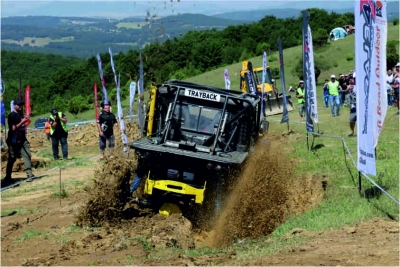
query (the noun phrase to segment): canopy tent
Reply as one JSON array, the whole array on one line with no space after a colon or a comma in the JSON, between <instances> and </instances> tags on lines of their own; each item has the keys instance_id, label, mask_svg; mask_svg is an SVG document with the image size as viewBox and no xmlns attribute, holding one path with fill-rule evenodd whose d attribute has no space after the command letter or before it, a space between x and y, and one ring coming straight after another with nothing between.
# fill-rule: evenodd
<instances>
[{"instance_id":1,"label":"canopy tent","mask_svg":"<svg viewBox=\"0 0 400 267\"><path fill-rule=\"evenodd\" d=\"M345 38L347 35L346 31L343 28L339 27L334 29L330 32L329 37L331 41L336 41L336 40Z\"/></svg>"}]
</instances>

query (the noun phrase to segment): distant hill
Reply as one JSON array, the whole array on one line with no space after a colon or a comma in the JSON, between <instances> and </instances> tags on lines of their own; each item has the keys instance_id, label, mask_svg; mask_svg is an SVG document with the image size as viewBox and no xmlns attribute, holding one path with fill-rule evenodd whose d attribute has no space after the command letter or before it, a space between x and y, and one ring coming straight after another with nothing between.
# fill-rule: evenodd
<instances>
[{"instance_id":1,"label":"distant hill","mask_svg":"<svg viewBox=\"0 0 400 267\"><path fill-rule=\"evenodd\" d=\"M147 44L157 41L163 42L168 39L181 36L191 30L206 30L214 28L220 31L230 25L241 25L247 23L244 21L218 18L201 14L196 14L184 13L184 14L168 16L159 18L155 15L146 17L133 17L121 19L90 18L80 17L29 16L7 17L1 19L2 30L1 35L1 43L2 49L16 51L36 52L66 55L72 55L80 57L89 57L101 51L106 51L111 44L114 48L114 52L126 51L130 49L139 49Z\"/></svg>"},{"instance_id":2,"label":"distant hill","mask_svg":"<svg viewBox=\"0 0 400 267\"><path fill-rule=\"evenodd\" d=\"M213 17L224 19L228 19L242 21L251 22L255 22L260 20L266 16L274 16L278 18L289 18L293 17L297 18L300 14L302 9L301 9L296 4L295 8L280 8L268 9L248 10L229 12L217 14L213 15ZM387 2L387 8L388 20L391 21L395 18L399 18L399 0L394 2ZM351 12L349 13L354 13L354 7L349 7L347 8L341 8L331 9L336 13L341 14ZM327 10L332 10L329 8L323 8Z\"/></svg>"}]
</instances>

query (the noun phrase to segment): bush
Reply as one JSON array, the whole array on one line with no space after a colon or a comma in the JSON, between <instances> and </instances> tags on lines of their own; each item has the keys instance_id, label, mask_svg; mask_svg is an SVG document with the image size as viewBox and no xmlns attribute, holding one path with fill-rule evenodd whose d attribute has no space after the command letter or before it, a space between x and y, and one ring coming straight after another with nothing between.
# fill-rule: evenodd
<instances>
[{"instance_id":1,"label":"bush","mask_svg":"<svg viewBox=\"0 0 400 267\"><path fill-rule=\"evenodd\" d=\"M354 59L353 55L348 55L346 59L348 61L352 61Z\"/></svg>"},{"instance_id":2,"label":"bush","mask_svg":"<svg viewBox=\"0 0 400 267\"><path fill-rule=\"evenodd\" d=\"M399 20L400 19L396 18L394 19L393 20L393 24L394 26L399 24Z\"/></svg>"},{"instance_id":3,"label":"bush","mask_svg":"<svg viewBox=\"0 0 400 267\"><path fill-rule=\"evenodd\" d=\"M279 59L275 56L271 55L272 56L268 56L268 62L273 62L278 60Z\"/></svg>"}]
</instances>

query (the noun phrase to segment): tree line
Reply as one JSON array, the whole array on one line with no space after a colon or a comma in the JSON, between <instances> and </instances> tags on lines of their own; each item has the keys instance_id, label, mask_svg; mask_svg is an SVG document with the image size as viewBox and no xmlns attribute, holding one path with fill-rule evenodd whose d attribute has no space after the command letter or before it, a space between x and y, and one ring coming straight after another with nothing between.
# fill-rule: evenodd
<instances>
[{"instance_id":1,"label":"tree line","mask_svg":"<svg viewBox=\"0 0 400 267\"><path fill-rule=\"evenodd\" d=\"M223 66L232 64L262 54L266 49L270 52L278 50L276 39L281 36L284 49L302 44L301 31L302 17L285 19L279 19L272 16L267 16L258 22L235 26L230 26L223 30L190 31L180 38L175 38L146 45L142 50L146 86L151 82L160 83L172 78L183 79ZM96 53L101 52L105 79L111 100L115 102L115 85L107 48L102 51L93 51L93 56L87 59L82 59L75 57L65 57L46 54L15 52L2 50L2 74L6 87L5 99L6 105L18 96L19 77L22 76L23 88L29 84L31 88L32 110L34 114L48 113L53 106L77 113L93 107L93 85L95 81L100 86L100 80L97 63ZM310 25L313 30L313 36L314 46L321 46L327 43L329 32L335 27L354 23L354 15L350 13L342 14L330 13L320 9L310 9ZM122 95L127 97L129 85L132 80L137 80L139 71L139 50L134 50L115 54L114 59L117 71L121 76ZM101 100L101 89L98 96Z\"/></svg>"}]
</instances>

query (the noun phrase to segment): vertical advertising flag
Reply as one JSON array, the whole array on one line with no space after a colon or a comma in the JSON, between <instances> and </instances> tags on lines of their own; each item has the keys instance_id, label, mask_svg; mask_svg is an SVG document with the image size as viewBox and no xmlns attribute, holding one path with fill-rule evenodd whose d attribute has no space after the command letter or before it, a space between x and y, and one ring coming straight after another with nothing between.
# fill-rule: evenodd
<instances>
[{"instance_id":1,"label":"vertical advertising flag","mask_svg":"<svg viewBox=\"0 0 400 267\"><path fill-rule=\"evenodd\" d=\"M126 135L125 128L125 124L124 119L122 106L120 96L120 78L117 84L117 113L119 120L121 134L122 142L124 146L124 152L126 152L126 146L128 143L128 139Z\"/></svg>"},{"instance_id":2,"label":"vertical advertising flag","mask_svg":"<svg viewBox=\"0 0 400 267\"><path fill-rule=\"evenodd\" d=\"M110 59L112 70L114 75L114 79L116 88L118 87L118 82L116 73L115 69L115 65L114 64L112 52L110 46L109 48Z\"/></svg>"},{"instance_id":3,"label":"vertical advertising flag","mask_svg":"<svg viewBox=\"0 0 400 267\"><path fill-rule=\"evenodd\" d=\"M283 53L282 44L281 38L279 36L278 41L279 56L280 66L280 79L282 88L283 106L283 112L282 116L281 123L289 122L289 116L287 106L286 88L285 84L284 67Z\"/></svg>"},{"instance_id":4,"label":"vertical advertising flag","mask_svg":"<svg viewBox=\"0 0 400 267\"><path fill-rule=\"evenodd\" d=\"M94 101L95 115L95 119L98 120L99 118L98 100L97 84L95 81L94 86Z\"/></svg>"},{"instance_id":5,"label":"vertical advertising flag","mask_svg":"<svg viewBox=\"0 0 400 267\"><path fill-rule=\"evenodd\" d=\"M139 72L138 91L139 98L138 105L138 123L141 130L142 135L143 133L145 120L144 117L145 108L144 97L144 80L143 75L144 77L143 65L143 61L141 51L140 53L140 59Z\"/></svg>"},{"instance_id":6,"label":"vertical advertising flag","mask_svg":"<svg viewBox=\"0 0 400 267\"><path fill-rule=\"evenodd\" d=\"M108 98L107 93L105 81L102 66L102 62L99 54L97 54L98 65L100 77L102 85L103 95L103 100L104 102L108 102Z\"/></svg>"},{"instance_id":7,"label":"vertical advertising flag","mask_svg":"<svg viewBox=\"0 0 400 267\"><path fill-rule=\"evenodd\" d=\"M29 119L31 112L30 95L30 86L29 84L26 88L25 93L25 114ZM26 127L28 127L31 122L30 118L26 124Z\"/></svg>"},{"instance_id":8,"label":"vertical advertising flag","mask_svg":"<svg viewBox=\"0 0 400 267\"><path fill-rule=\"evenodd\" d=\"M386 110L384 112L386 93L385 87L386 67L386 33L387 24L386 1L362 0L355 0L355 27L358 28L355 35L355 57L357 77L357 99L356 103L357 115L357 167L360 172L376 176L376 169L375 146L377 144L380 131L381 131Z\"/></svg>"},{"instance_id":9,"label":"vertical advertising flag","mask_svg":"<svg viewBox=\"0 0 400 267\"><path fill-rule=\"evenodd\" d=\"M308 29L309 15L308 11L304 11L303 16L302 32L303 42L303 75L305 91L305 95L306 117L306 132L314 132L314 127L313 122L311 116L311 107L313 96L312 97L311 83L312 85L311 79L310 52L309 42Z\"/></svg>"},{"instance_id":10,"label":"vertical advertising flag","mask_svg":"<svg viewBox=\"0 0 400 267\"><path fill-rule=\"evenodd\" d=\"M0 121L1 125L5 126L6 122L5 112L4 97L5 87L2 79L1 72L0 70L0 109L1 117Z\"/></svg>"},{"instance_id":11,"label":"vertical advertising flag","mask_svg":"<svg viewBox=\"0 0 400 267\"><path fill-rule=\"evenodd\" d=\"M317 92L316 88L315 71L314 59L313 50L313 45L311 29L309 25L308 26L308 37L309 53L310 79L310 88L308 96L309 96L309 112L312 120L316 123L318 123L318 119L317 100Z\"/></svg>"},{"instance_id":12,"label":"vertical advertising flag","mask_svg":"<svg viewBox=\"0 0 400 267\"><path fill-rule=\"evenodd\" d=\"M247 75L248 85L248 89L252 95L257 95L257 87L256 82L254 76L253 69L251 61L248 61Z\"/></svg>"},{"instance_id":13,"label":"vertical advertising flag","mask_svg":"<svg viewBox=\"0 0 400 267\"><path fill-rule=\"evenodd\" d=\"M130 85L130 99L129 101L130 105L129 109L130 113L130 120L132 123L133 113L133 109L134 101L136 90L136 84L135 82L131 82Z\"/></svg>"},{"instance_id":14,"label":"vertical advertising flag","mask_svg":"<svg viewBox=\"0 0 400 267\"><path fill-rule=\"evenodd\" d=\"M11 100L10 103L10 111L12 112L14 109L14 100Z\"/></svg>"},{"instance_id":15,"label":"vertical advertising flag","mask_svg":"<svg viewBox=\"0 0 400 267\"><path fill-rule=\"evenodd\" d=\"M224 72L225 85L225 89L230 90L230 80L228 70L229 69L225 69Z\"/></svg>"},{"instance_id":16,"label":"vertical advertising flag","mask_svg":"<svg viewBox=\"0 0 400 267\"><path fill-rule=\"evenodd\" d=\"M265 51L264 51L263 55L262 66L262 78L261 85L262 83L261 96L261 110L262 110L261 114L261 118L263 118L265 111L264 113L265 108L264 95L264 88L266 79L267 71L267 55Z\"/></svg>"}]
</instances>

